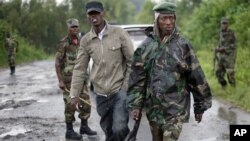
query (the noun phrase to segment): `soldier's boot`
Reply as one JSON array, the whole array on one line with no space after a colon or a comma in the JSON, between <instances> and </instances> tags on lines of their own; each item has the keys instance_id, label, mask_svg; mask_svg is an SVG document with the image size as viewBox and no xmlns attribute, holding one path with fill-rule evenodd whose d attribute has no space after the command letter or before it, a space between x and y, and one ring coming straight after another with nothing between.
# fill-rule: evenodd
<instances>
[{"instance_id":1,"label":"soldier's boot","mask_svg":"<svg viewBox=\"0 0 250 141\"><path fill-rule=\"evenodd\" d=\"M81 140L82 138L82 136L74 131L73 126L73 124L71 123L66 123L66 128L67 126L65 137L66 139L77 140Z\"/></svg>"},{"instance_id":2,"label":"soldier's boot","mask_svg":"<svg viewBox=\"0 0 250 141\"><path fill-rule=\"evenodd\" d=\"M15 66L13 67L14 66L10 67L10 75L13 75L15 72Z\"/></svg>"},{"instance_id":3,"label":"soldier's boot","mask_svg":"<svg viewBox=\"0 0 250 141\"><path fill-rule=\"evenodd\" d=\"M226 87L227 86L227 82L225 80L221 80L223 81L220 81L220 83L222 87Z\"/></svg>"},{"instance_id":4,"label":"soldier's boot","mask_svg":"<svg viewBox=\"0 0 250 141\"><path fill-rule=\"evenodd\" d=\"M86 134L90 136L98 135L97 134L97 132L90 129L90 127L88 125L87 120L82 119L81 121L80 134Z\"/></svg>"}]
</instances>

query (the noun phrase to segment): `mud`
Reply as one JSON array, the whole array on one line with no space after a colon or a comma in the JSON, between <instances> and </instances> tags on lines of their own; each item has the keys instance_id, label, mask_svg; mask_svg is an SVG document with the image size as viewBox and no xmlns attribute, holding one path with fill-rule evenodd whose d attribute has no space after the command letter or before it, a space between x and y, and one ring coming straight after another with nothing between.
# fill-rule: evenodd
<instances>
[{"instance_id":1,"label":"mud","mask_svg":"<svg viewBox=\"0 0 250 141\"><path fill-rule=\"evenodd\" d=\"M64 106L62 92L58 87L58 84L54 68L54 61L46 61L36 62L21 66L16 66L16 74L10 77L8 68L0 70L0 141L71 141L65 139L65 131L66 131L64 119ZM214 98L212 108L205 112L202 122L198 124L194 121L193 109L191 109L191 115L189 123L184 124L182 132L179 141L229 141L229 124L250 124L250 114L239 109L232 105L225 102L219 101ZM91 116L88 122L91 128L97 131L98 135L94 137L90 137L83 135L83 141L105 141L105 136L99 125L100 118L96 112L96 109L92 108ZM137 137L138 141L151 141L151 135L147 120L144 112ZM76 120L74 124L74 130L79 133L80 121L77 117L78 113L75 114ZM93 94L90 94L93 105L95 105L95 102L93 98ZM133 121L130 119L129 127L133 127Z\"/></svg>"}]
</instances>

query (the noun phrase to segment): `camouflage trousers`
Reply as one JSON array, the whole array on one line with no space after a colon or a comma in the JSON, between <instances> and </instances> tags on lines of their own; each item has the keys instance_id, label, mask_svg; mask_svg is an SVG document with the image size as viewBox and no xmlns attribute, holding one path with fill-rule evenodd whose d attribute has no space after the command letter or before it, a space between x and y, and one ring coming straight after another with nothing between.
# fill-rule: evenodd
<instances>
[{"instance_id":1,"label":"camouflage trousers","mask_svg":"<svg viewBox=\"0 0 250 141\"><path fill-rule=\"evenodd\" d=\"M227 82L224 77L225 77L225 73L227 75L227 79L229 83L233 86L237 85L236 84L236 82L234 74L235 74L234 67L234 62L231 62L220 60L218 63L216 71L216 76L218 80L218 81L222 86L226 86L227 84Z\"/></svg>"},{"instance_id":2,"label":"camouflage trousers","mask_svg":"<svg viewBox=\"0 0 250 141\"><path fill-rule=\"evenodd\" d=\"M74 117L75 111L74 109L73 111L71 104L70 105L70 100L69 93L65 91L63 92L63 96L65 107L65 113L64 111L65 117L65 121L66 123L70 123L75 121L75 115ZM81 103L82 109L81 107L79 113L78 117L81 119L83 119L87 120L90 116L91 110L91 106L90 106L84 102L82 101L80 101L80 105ZM90 100L87 89L86 87L85 91L81 92L79 97L89 102L87 103L90 103Z\"/></svg>"},{"instance_id":3,"label":"camouflage trousers","mask_svg":"<svg viewBox=\"0 0 250 141\"><path fill-rule=\"evenodd\" d=\"M167 124L166 124L161 128L160 129L156 122L152 121L148 122L150 123L150 127L152 135L152 141L177 141L179 137L182 130L182 128L183 122L172 123L170 122Z\"/></svg>"},{"instance_id":4,"label":"camouflage trousers","mask_svg":"<svg viewBox=\"0 0 250 141\"><path fill-rule=\"evenodd\" d=\"M8 59L9 67L15 67L15 54L8 54Z\"/></svg>"}]
</instances>

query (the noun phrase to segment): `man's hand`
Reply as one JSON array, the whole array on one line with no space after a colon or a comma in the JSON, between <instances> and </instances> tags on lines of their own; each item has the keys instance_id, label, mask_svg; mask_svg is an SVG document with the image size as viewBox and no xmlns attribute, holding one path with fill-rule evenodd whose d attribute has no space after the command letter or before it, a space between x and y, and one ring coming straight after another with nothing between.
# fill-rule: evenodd
<instances>
[{"instance_id":1,"label":"man's hand","mask_svg":"<svg viewBox=\"0 0 250 141\"><path fill-rule=\"evenodd\" d=\"M80 100L78 97L73 97L75 98L71 98L70 101L71 105L73 109L78 111L79 110Z\"/></svg>"},{"instance_id":2,"label":"man's hand","mask_svg":"<svg viewBox=\"0 0 250 141\"><path fill-rule=\"evenodd\" d=\"M138 120L139 119L140 111L139 109L134 109L131 113L131 115L134 120Z\"/></svg>"},{"instance_id":3,"label":"man's hand","mask_svg":"<svg viewBox=\"0 0 250 141\"><path fill-rule=\"evenodd\" d=\"M195 114L195 122L196 120L199 124L202 120L203 113L198 113L200 114Z\"/></svg>"},{"instance_id":4,"label":"man's hand","mask_svg":"<svg viewBox=\"0 0 250 141\"><path fill-rule=\"evenodd\" d=\"M59 88L63 90L65 90L66 87L63 81L59 81Z\"/></svg>"},{"instance_id":5,"label":"man's hand","mask_svg":"<svg viewBox=\"0 0 250 141\"><path fill-rule=\"evenodd\" d=\"M216 52L224 52L225 50L223 47L221 48L216 48Z\"/></svg>"}]
</instances>

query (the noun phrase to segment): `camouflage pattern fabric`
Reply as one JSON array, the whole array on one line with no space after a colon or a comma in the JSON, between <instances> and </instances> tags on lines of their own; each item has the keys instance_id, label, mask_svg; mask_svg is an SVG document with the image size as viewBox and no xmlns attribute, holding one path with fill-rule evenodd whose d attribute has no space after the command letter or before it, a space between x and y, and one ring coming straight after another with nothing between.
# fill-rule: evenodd
<instances>
[{"instance_id":1,"label":"camouflage pattern fabric","mask_svg":"<svg viewBox=\"0 0 250 141\"><path fill-rule=\"evenodd\" d=\"M217 68L216 73L216 75L220 84L223 86L227 84L227 83L224 77L226 72L227 74L228 81L231 85L235 85L236 83L234 75L235 72L234 67L236 59L236 52L235 37L234 32L230 29L226 30L228 31L221 31L220 36L219 48L222 48L226 51L222 52L219 52L219 59Z\"/></svg>"},{"instance_id":2,"label":"camouflage pattern fabric","mask_svg":"<svg viewBox=\"0 0 250 141\"><path fill-rule=\"evenodd\" d=\"M72 105L70 103L70 96L69 98L70 93L65 91L63 92L63 96L65 107L65 119L66 123L70 123L74 121L75 121L75 115L74 117L75 112L72 108ZM90 117L91 107L87 104L82 101L80 101L80 105L82 105L82 108L80 108L79 116L77 116L81 119L85 119L86 120ZM81 95L79 97L85 100L89 103L90 103L90 98L89 98L87 85L84 85L83 92L79 94Z\"/></svg>"},{"instance_id":3,"label":"camouflage pattern fabric","mask_svg":"<svg viewBox=\"0 0 250 141\"><path fill-rule=\"evenodd\" d=\"M179 136L180 136L180 134L182 130L182 128L183 122L175 122L174 126L173 124L168 124L168 128L166 128L163 130L162 130L158 127L156 122L150 121L152 122L149 122L152 135L153 136L153 140L162 141L177 141Z\"/></svg>"},{"instance_id":4,"label":"camouflage pattern fabric","mask_svg":"<svg viewBox=\"0 0 250 141\"><path fill-rule=\"evenodd\" d=\"M15 67L15 60L16 54L18 47L18 42L14 39L10 38L6 38L5 42L5 46L7 50L8 54L8 62L10 67Z\"/></svg>"},{"instance_id":5,"label":"camouflage pattern fabric","mask_svg":"<svg viewBox=\"0 0 250 141\"><path fill-rule=\"evenodd\" d=\"M67 36L67 37L64 38L58 43L57 48L56 57L59 58L61 66L63 80L66 86L67 90L70 90L73 71L73 70L75 63L79 46L79 38L78 40L78 44L73 44L73 42L71 38ZM70 100L69 93L65 91L63 94L64 95L65 111L65 119L67 123L74 121L75 121L74 115L75 111L72 108L70 104ZM85 103L83 102L81 102L82 107L80 110L79 118L82 119L87 119L90 117L91 107ZM90 101L88 93L87 85L85 82L84 85L81 94L80 92L80 97L89 102L90 104Z\"/></svg>"},{"instance_id":6,"label":"camouflage pattern fabric","mask_svg":"<svg viewBox=\"0 0 250 141\"><path fill-rule=\"evenodd\" d=\"M194 113L202 113L209 108L210 108L212 103L211 98L212 98L209 86L205 78L205 76L193 51L190 43L181 36L176 28L174 32L165 42L161 42L157 36L151 35L138 47L133 56L132 71L129 81L128 98L128 107L130 110L139 109L143 103L144 99L146 99L146 104L145 102L147 117L150 122L156 122L157 127L161 129L169 140L176 140L179 136L179 132L175 133L181 130L181 127L176 126L188 121L190 113L190 93L193 93L194 103Z\"/></svg>"}]
</instances>

